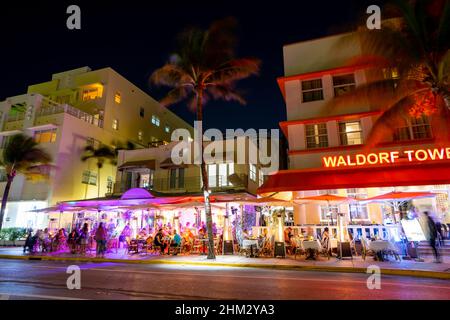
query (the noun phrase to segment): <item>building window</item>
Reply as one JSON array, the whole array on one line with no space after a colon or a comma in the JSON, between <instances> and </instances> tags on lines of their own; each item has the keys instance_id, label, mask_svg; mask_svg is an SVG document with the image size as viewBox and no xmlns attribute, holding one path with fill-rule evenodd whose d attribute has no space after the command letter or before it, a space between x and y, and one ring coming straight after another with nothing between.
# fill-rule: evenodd
<instances>
[{"instance_id":1,"label":"building window","mask_svg":"<svg viewBox=\"0 0 450 320\"><path fill-rule=\"evenodd\" d=\"M38 143L52 143L56 141L56 129L53 129L49 130L35 131L34 136L34 140Z\"/></svg>"},{"instance_id":2,"label":"building window","mask_svg":"<svg viewBox=\"0 0 450 320\"><path fill-rule=\"evenodd\" d=\"M150 173L145 173L140 175L139 187L142 188L147 189L151 187L153 182L153 171L150 171Z\"/></svg>"},{"instance_id":3,"label":"building window","mask_svg":"<svg viewBox=\"0 0 450 320\"><path fill-rule=\"evenodd\" d=\"M154 125L159 127L160 125L160 121L159 117L155 116L157 115L152 115L151 122Z\"/></svg>"},{"instance_id":4,"label":"building window","mask_svg":"<svg viewBox=\"0 0 450 320\"><path fill-rule=\"evenodd\" d=\"M184 188L184 177L185 171L184 173L184 168L179 168L177 169L170 169L169 176L169 181L170 189L180 189Z\"/></svg>"},{"instance_id":5,"label":"building window","mask_svg":"<svg viewBox=\"0 0 450 320\"><path fill-rule=\"evenodd\" d=\"M259 180L259 187L263 185L264 181L264 175L261 169L259 171L259 176L258 174Z\"/></svg>"},{"instance_id":6,"label":"building window","mask_svg":"<svg viewBox=\"0 0 450 320\"><path fill-rule=\"evenodd\" d=\"M165 126L164 130L165 130L166 133L169 133L170 131L170 127L169 126Z\"/></svg>"},{"instance_id":7,"label":"building window","mask_svg":"<svg viewBox=\"0 0 450 320\"><path fill-rule=\"evenodd\" d=\"M83 90L82 95L82 99L83 101L92 100L101 97L100 93L99 88L91 88L89 89Z\"/></svg>"},{"instance_id":8,"label":"building window","mask_svg":"<svg viewBox=\"0 0 450 320\"><path fill-rule=\"evenodd\" d=\"M218 164L209 164L207 168L208 174L208 178L209 186L214 188L226 186L231 186L232 184L228 178L230 175L234 174L234 163L222 163Z\"/></svg>"},{"instance_id":9,"label":"building window","mask_svg":"<svg viewBox=\"0 0 450 320\"><path fill-rule=\"evenodd\" d=\"M116 92L114 97L114 101L118 104L122 103L121 102L121 94L120 92Z\"/></svg>"},{"instance_id":10,"label":"building window","mask_svg":"<svg viewBox=\"0 0 450 320\"><path fill-rule=\"evenodd\" d=\"M339 123L339 131L340 141L341 145L356 145L361 144L363 143L362 138L362 132L361 125L360 121L353 121L351 122L343 122Z\"/></svg>"},{"instance_id":11,"label":"building window","mask_svg":"<svg viewBox=\"0 0 450 320\"><path fill-rule=\"evenodd\" d=\"M394 141L414 140L432 138L431 126L429 120L427 116L423 115L423 116L417 118L413 117L407 120L407 126L399 128L394 132L394 138L393 136Z\"/></svg>"},{"instance_id":12,"label":"building window","mask_svg":"<svg viewBox=\"0 0 450 320\"><path fill-rule=\"evenodd\" d=\"M97 184L97 173L92 171L86 170L84 170L82 176L82 183L96 186Z\"/></svg>"},{"instance_id":13,"label":"building window","mask_svg":"<svg viewBox=\"0 0 450 320\"><path fill-rule=\"evenodd\" d=\"M303 102L308 102L312 101L323 100L323 95L322 80L320 79L314 79L316 80L312 80L302 81L302 94Z\"/></svg>"},{"instance_id":14,"label":"building window","mask_svg":"<svg viewBox=\"0 0 450 320\"><path fill-rule=\"evenodd\" d=\"M257 169L255 164L250 164L249 167L249 176L251 180L256 182L257 176L256 177L257 173Z\"/></svg>"},{"instance_id":15,"label":"building window","mask_svg":"<svg viewBox=\"0 0 450 320\"><path fill-rule=\"evenodd\" d=\"M349 217L351 217L351 220L369 220L367 204L361 204L356 202L354 203L349 203ZM365 199L368 197L367 190L364 188L350 188L352 189L347 189L347 196L350 198L361 199Z\"/></svg>"},{"instance_id":16,"label":"building window","mask_svg":"<svg viewBox=\"0 0 450 320\"><path fill-rule=\"evenodd\" d=\"M355 79L354 74L344 74L346 75L333 76L333 81L334 93L335 97L342 95L354 89L355 87Z\"/></svg>"},{"instance_id":17,"label":"building window","mask_svg":"<svg viewBox=\"0 0 450 320\"><path fill-rule=\"evenodd\" d=\"M112 193L113 187L114 181L113 183L113 178L110 176L108 176L107 179L107 193L110 194Z\"/></svg>"},{"instance_id":18,"label":"building window","mask_svg":"<svg viewBox=\"0 0 450 320\"><path fill-rule=\"evenodd\" d=\"M5 182L7 181L7 177L6 170L2 168L0 168L0 182Z\"/></svg>"},{"instance_id":19,"label":"building window","mask_svg":"<svg viewBox=\"0 0 450 320\"><path fill-rule=\"evenodd\" d=\"M325 189L321 190L318 190L318 194L321 195L327 195L325 194L334 195L338 195L338 190L336 189Z\"/></svg>"},{"instance_id":20,"label":"building window","mask_svg":"<svg viewBox=\"0 0 450 320\"><path fill-rule=\"evenodd\" d=\"M113 119L112 126L112 127L114 130L118 130L119 124L119 123L117 119Z\"/></svg>"},{"instance_id":21,"label":"building window","mask_svg":"<svg viewBox=\"0 0 450 320\"><path fill-rule=\"evenodd\" d=\"M143 107L140 107L139 114L139 115L142 119L143 117L144 119L145 111Z\"/></svg>"},{"instance_id":22,"label":"building window","mask_svg":"<svg viewBox=\"0 0 450 320\"><path fill-rule=\"evenodd\" d=\"M395 67L390 67L386 68L383 68L382 70L384 79L398 79L399 77L398 69Z\"/></svg>"},{"instance_id":23,"label":"building window","mask_svg":"<svg viewBox=\"0 0 450 320\"><path fill-rule=\"evenodd\" d=\"M86 145L92 147L96 149L101 145L101 142L100 141L93 138L92 137L88 137L86 140Z\"/></svg>"},{"instance_id":24,"label":"building window","mask_svg":"<svg viewBox=\"0 0 450 320\"><path fill-rule=\"evenodd\" d=\"M328 143L327 128L326 123L321 123L319 124L309 124L305 125L306 137L306 146L308 149L317 148L328 147Z\"/></svg>"},{"instance_id":25,"label":"building window","mask_svg":"<svg viewBox=\"0 0 450 320\"><path fill-rule=\"evenodd\" d=\"M321 221L327 221L331 220L336 221L337 213L339 212L339 208L338 205L321 205L320 208L321 215L320 218Z\"/></svg>"},{"instance_id":26,"label":"building window","mask_svg":"<svg viewBox=\"0 0 450 320\"><path fill-rule=\"evenodd\" d=\"M1 146L2 149L4 149L7 145L10 139L10 136L4 136L0 139L2 139Z\"/></svg>"},{"instance_id":27,"label":"building window","mask_svg":"<svg viewBox=\"0 0 450 320\"><path fill-rule=\"evenodd\" d=\"M143 132L140 130L138 133L138 140L141 141L143 140Z\"/></svg>"}]
</instances>

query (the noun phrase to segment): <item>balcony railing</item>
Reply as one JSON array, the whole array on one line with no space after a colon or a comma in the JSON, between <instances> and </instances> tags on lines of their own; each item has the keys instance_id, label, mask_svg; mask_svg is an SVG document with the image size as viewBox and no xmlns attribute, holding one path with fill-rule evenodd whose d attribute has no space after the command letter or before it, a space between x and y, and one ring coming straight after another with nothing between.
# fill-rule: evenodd
<instances>
[{"instance_id":1,"label":"balcony railing","mask_svg":"<svg viewBox=\"0 0 450 320\"><path fill-rule=\"evenodd\" d=\"M25 113L23 112L17 112L13 114L10 114L6 115L5 123L6 122L11 122L20 121L25 119Z\"/></svg>"},{"instance_id":2,"label":"balcony railing","mask_svg":"<svg viewBox=\"0 0 450 320\"><path fill-rule=\"evenodd\" d=\"M200 176L196 177L188 177L172 179L168 178L159 178L153 179L153 182L145 189L161 192L176 192L180 191L191 192L200 192L202 188L202 181ZM245 188L245 184L244 179L242 184L234 185L224 176L209 176L209 188L213 191L241 188ZM127 182L123 181L121 182L116 182L114 186L114 193L123 193L130 189L140 187L137 181ZM243 180L246 176L244 175L238 175Z\"/></svg>"},{"instance_id":3,"label":"balcony railing","mask_svg":"<svg viewBox=\"0 0 450 320\"><path fill-rule=\"evenodd\" d=\"M41 106L36 113L36 117L39 117L51 115L65 113L69 114L88 123L103 128L103 121L97 117L91 114L85 112L66 104L59 104L47 98L43 98Z\"/></svg>"}]
</instances>

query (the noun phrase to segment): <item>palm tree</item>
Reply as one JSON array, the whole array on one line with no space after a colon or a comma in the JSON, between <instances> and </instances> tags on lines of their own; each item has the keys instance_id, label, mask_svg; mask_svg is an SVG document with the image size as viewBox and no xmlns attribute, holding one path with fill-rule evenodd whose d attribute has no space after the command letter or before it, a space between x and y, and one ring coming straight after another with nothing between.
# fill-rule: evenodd
<instances>
[{"instance_id":1,"label":"palm tree","mask_svg":"<svg viewBox=\"0 0 450 320\"><path fill-rule=\"evenodd\" d=\"M252 58L236 58L235 51L236 39L234 35L234 31L236 24L234 19L228 18L212 23L208 30L196 28L190 28L180 34L178 51L172 55L170 61L152 73L151 82L157 85L167 86L172 88L160 102L164 106L172 105L183 100L188 100L188 104L191 110L195 110L197 121L203 121L203 107L211 99L217 100L236 101L241 104L245 104L245 100L240 93L236 91L235 86L237 81L259 73L260 60ZM202 187L204 195L205 209L209 243L208 259L215 259L211 210L209 199L209 191L208 176L202 152L202 158L201 167Z\"/></svg>"},{"instance_id":2,"label":"palm tree","mask_svg":"<svg viewBox=\"0 0 450 320\"><path fill-rule=\"evenodd\" d=\"M87 145L84 149L81 158L82 162L92 159L96 159L97 171L98 195L98 199L100 196L100 171L104 164L107 159L110 163L114 165L116 164L116 158L117 158L115 149L112 148L106 145L101 145L97 147L97 148L91 145Z\"/></svg>"},{"instance_id":3,"label":"palm tree","mask_svg":"<svg viewBox=\"0 0 450 320\"><path fill-rule=\"evenodd\" d=\"M11 136L6 146L3 151L1 166L6 170L7 181L3 195L0 213L0 229L1 231L4 216L4 212L6 207L11 186L14 179L17 174L32 175L36 174L36 170L52 161L51 156L36 143L33 138L27 136L22 134L16 134L18 135Z\"/></svg>"},{"instance_id":4,"label":"palm tree","mask_svg":"<svg viewBox=\"0 0 450 320\"><path fill-rule=\"evenodd\" d=\"M113 165L117 165L117 159L119 150L134 150L135 146L133 142L129 141L125 143L118 140L115 140L112 142L113 148L106 145L101 145L97 148L90 144L83 149L83 153L81 159L83 162L93 158L97 160L96 166L97 164L98 174L97 176L98 180L98 198L100 195L100 170L103 166L104 163L107 159ZM87 187L86 185L85 198L86 198L87 191Z\"/></svg>"},{"instance_id":5,"label":"palm tree","mask_svg":"<svg viewBox=\"0 0 450 320\"><path fill-rule=\"evenodd\" d=\"M347 107L363 103L368 100L381 109L382 113L375 123L365 145L369 148L382 141L404 122L413 117L429 116L433 129L433 134L438 142L449 140L450 98L450 53L449 49L450 29L450 1L442 0L429 0L417 1L393 0L393 13L401 15L395 19L389 19L384 22L381 29L373 30L361 29L353 35L360 37L363 54L352 60L349 64L368 64L375 69L390 73L389 77L380 73L370 81L335 99L328 105L329 111L339 111L339 107Z\"/></svg>"}]
</instances>

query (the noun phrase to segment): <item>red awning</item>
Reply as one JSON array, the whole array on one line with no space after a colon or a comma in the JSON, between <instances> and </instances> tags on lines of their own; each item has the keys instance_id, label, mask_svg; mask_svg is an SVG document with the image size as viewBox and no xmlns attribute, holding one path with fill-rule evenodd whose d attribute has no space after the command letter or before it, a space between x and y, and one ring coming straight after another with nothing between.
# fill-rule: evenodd
<instances>
[{"instance_id":1,"label":"red awning","mask_svg":"<svg viewBox=\"0 0 450 320\"><path fill-rule=\"evenodd\" d=\"M368 167L345 169L329 169L323 168L315 169L293 170L283 170L269 176L269 179L258 189L257 194L263 194L273 192L314 190L333 189L374 187L406 186L427 185L450 184L450 161L444 161L442 162L434 162L430 164L422 163L413 163Z\"/></svg>"}]
</instances>

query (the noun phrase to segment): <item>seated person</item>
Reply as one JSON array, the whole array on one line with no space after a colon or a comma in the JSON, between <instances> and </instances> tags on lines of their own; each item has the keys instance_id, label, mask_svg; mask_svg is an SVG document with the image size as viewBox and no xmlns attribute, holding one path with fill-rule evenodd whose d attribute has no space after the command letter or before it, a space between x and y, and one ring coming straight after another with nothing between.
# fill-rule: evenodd
<instances>
[{"instance_id":1,"label":"seated person","mask_svg":"<svg viewBox=\"0 0 450 320\"><path fill-rule=\"evenodd\" d=\"M36 236L32 236L32 232L30 231L29 230L23 249L24 254L27 250L31 253L35 252L34 251L34 247L37 241L37 237Z\"/></svg>"},{"instance_id":2,"label":"seated person","mask_svg":"<svg viewBox=\"0 0 450 320\"><path fill-rule=\"evenodd\" d=\"M328 227L326 227L323 232L322 237L321 244L323 248L328 248L329 238L329 231Z\"/></svg>"},{"instance_id":3,"label":"seated person","mask_svg":"<svg viewBox=\"0 0 450 320\"><path fill-rule=\"evenodd\" d=\"M167 244L163 239L164 237L163 233L163 229L159 229L156 235L155 236L154 241L154 245L160 247L160 250L161 254L164 254L164 252L167 246Z\"/></svg>"},{"instance_id":4,"label":"seated person","mask_svg":"<svg viewBox=\"0 0 450 320\"><path fill-rule=\"evenodd\" d=\"M181 236L174 230L173 233L173 237L170 243L170 247L173 248L179 248L181 246L182 240ZM175 250L174 255L178 254L177 253L177 250Z\"/></svg>"}]
</instances>

